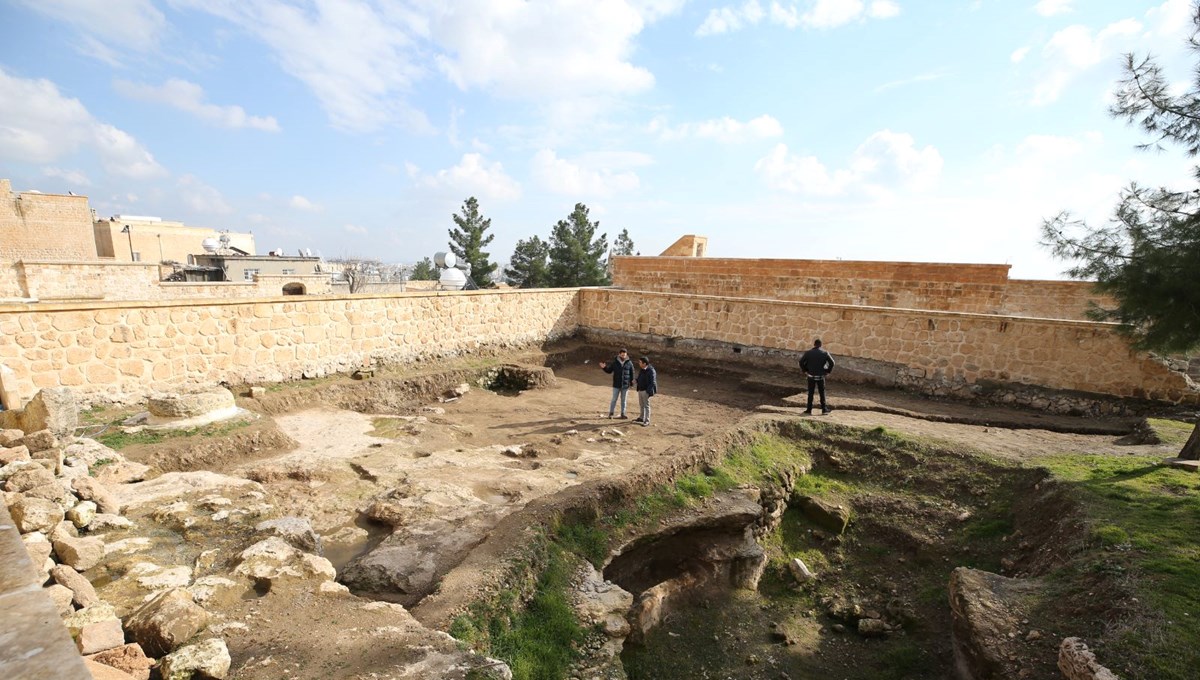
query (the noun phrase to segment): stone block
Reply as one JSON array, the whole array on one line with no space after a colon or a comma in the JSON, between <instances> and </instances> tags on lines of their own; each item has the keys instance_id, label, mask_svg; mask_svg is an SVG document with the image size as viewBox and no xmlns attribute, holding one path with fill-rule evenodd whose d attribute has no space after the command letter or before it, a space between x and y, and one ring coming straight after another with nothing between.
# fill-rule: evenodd
<instances>
[{"instance_id":1,"label":"stone block","mask_svg":"<svg viewBox=\"0 0 1200 680\"><path fill-rule=\"evenodd\" d=\"M73 593L67 587L54 583L43 588L43 592L47 595L54 604L62 616L70 615L74 610L73 601Z\"/></svg>"},{"instance_id":2,"label":"stone block","mask_svg":"<svg viewBox=\"0 0 1200 680\"><path fill-rule=\"evenodd\" d=\"M45 429L29 433L24 436L22 442L29 450L32 453L54 448L58 446L58 438L48 429Z\"/></svg>"},{"instance_id":3,"label":"stone block","mask_svg":"<svg viewBox=\"0 0 1200 680\"><path fill-rule=\"evenodd\" d=\"M72 568L62 565L57 565L50 570L50 575L56 583L69 589L73 595L73 602L77 605L85 608L97 604L100 600L90 582Z\"/></svg>"},{"instance_id":4,"label":"stone block","mask_svg":"<svg viewBox=\"0 0 1200 680\"><path fill-rule=\"evenodd\" d=\"M62 508L55 502L44 499L21 496L10 507L13 520L21 533L36 531L49 532L63 520L64 514Z\"/></svg>"},{"instance_id":5,"label":"stone block","mask_svg":"<svg viewBox=\"0 0 1200 680\"><path fill-rule=\"evenodd\" d=\"M227 647L222 639L215 638L182 648L160 660L159 669L162 680L191 680L196 674L217 680L223 680L228 676L231 660Z\"/></svg>"},{"instance_id":6,"label":"stone block","mask_svg":"<svg viewBox=\"0 0 1200 680\"><path fill-rule=\"evenodd\" d=\"M97 565L103 558L105 553L103 541L95 536L85 538L65 538L54 541L53 545L60 562L79 571L85 571Z\"/></svg>"},{"instance_id":7,"label":"stone block","mask_svg":"<svg viewBox=\"0 0 1200 680\"><path fill-rule=\"evenodd\" d=\"M126 621L130 637L152 656L159 656L170 653L206 627L209 621L209 613L194 602L191 593L182 588L172 588L156 595L131 614Z\"/></svg>"},{"instance_id":8,"label":"stone block","mask_svg":"<svg viewBox=\"0 0 1200 680\"><path fill-rule=\"evenodd\" d=\"M98 510L102 513L120 514L120 504L112 494L99 482L93 478L87 477L74 479L72 485L80 499L92 501L96 503Z\"/></svg>"},{"instance_id":9,"label":"stone block","mask_svg":"<svg viewBox=\"0 0 1200 680\"><path fill-rule=\"evenodd\" d=\"M20 441L24 436L23 430L10 428L8 429L0 429L0 447L13 447L19 445Z\"/></svg>"},{"instance_id":10,"label":"stone block","mask_svg":"<svg viewBox=\"0 0 1200 680\"><path fill-rule=\"evenodd\" d=\"M51 543L44 533L37 531L23 535L21 538L27 552L30 560L33 565L42 565L50 556L53 551L53 547Z\"/></svg>"},{"instance_id":11,"label":"stone block","mask_svg":"<svg viewBox=\"0 0 1200 680\"><path fill-rule=\"evenodd\" d=\"M103 664L123 672L136 680L148 680L150 676L150 669L154 664L154 660L146 656L140 645L135 643L124 645L86 657L95 662Z\"/></svg>"},{"instance_id":12,"label":"stone block","mask_svg":"<svg viewBox=\"0 0 1200 680\"><path fill-rule=\"evenodd\" d=\"M24 492L36 487L56 483L53 473L40 466L30 466L21 469L7 478L4 489L11 492Z\"/></svg>"},{"instance_id":13,"label":"stone block","mask_svg":"<svg viewBox=\"0 0 1200 680\"><path fill-rule=\"evenodd\" d=\"M30 461L31 457L27 448L23 445L0 448L0 466L4 466L16 461Z\"/></svg>"},{"instance_id":14,"label":"stone block","mask_svg":"<svg viewBox=\"0 0 1200 680\"><path fill-rule=\"evenodd\" d=\"M14 592L0 591L0 609L3 613L4 642L0 646L0 677L16 679L93 680L62 623L62 619L51 599L43 591L26 589Z\"/></svg>"},{"instance_id":15,"label":"stone block","mask_svg":"<svg viewBox=\"0 0 1200 680\"><path fill-rule=\"evenodd\" d=\"M67 520L71 521L73 525L80 529L87 527L95 518L97 513L97 505L92 501L81 501L67 511L65 515Z\"/></svg>"},{"instance_id":16,"label":"stone block","mask_svg":"<svg viewBox=\"0 0 1200 680\"><path fill-rule=\"evenodd\" d=\"M133 676L129 674L105 664L94 661L91 657L84 657L83 661L93 680L134 680Z\"/></svg>"},{"instance_id":17,"label":"stone block","mask_svg":"<svg viewBox=\"0 0 1200 680\"><path fill-rule=\"evenodd\" d=\"M74 612L64 618L63 622L81 654L92 654L123 645L125 641L121 622L112 606L102 601Z\"/></svg>"}]
</instances>

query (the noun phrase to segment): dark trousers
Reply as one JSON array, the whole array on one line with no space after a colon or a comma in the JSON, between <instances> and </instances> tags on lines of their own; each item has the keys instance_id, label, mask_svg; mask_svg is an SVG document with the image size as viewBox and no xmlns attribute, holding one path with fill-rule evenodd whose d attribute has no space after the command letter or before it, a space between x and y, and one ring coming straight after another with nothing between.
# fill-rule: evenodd
<instances>
[{"instance_id":1,"label":"dark trousers","mask_svg":"<svg viewBox=\"0 0 1200 680\"><path fill-rule=\"evenodd\" d=\"M814 390L819 391L821 409L823 411L827 410L825 388L825 381L823 377L817 378L809 376L807 380L808 393L807 402L807 410L811 411L813 407Z\"/></svg>"}]
</instances>

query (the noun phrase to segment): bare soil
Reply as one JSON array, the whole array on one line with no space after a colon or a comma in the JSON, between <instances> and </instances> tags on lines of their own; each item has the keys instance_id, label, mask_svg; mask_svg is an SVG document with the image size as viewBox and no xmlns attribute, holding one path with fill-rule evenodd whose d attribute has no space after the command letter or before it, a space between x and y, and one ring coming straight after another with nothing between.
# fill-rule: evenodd
<instances>
[{"instance_id":1,"label":"bare soil","mask_svg":"<svg viewBox=\"0 0 1200 680\"><path fill-rule=\"evenodd\" d=\"M408 594L407 605L436 588L440 576L471 550L497 550L504 540L480 543L495 531L506 531L508 541L521 541L520 531L500 521L538 498L572 489L582 482L628 474L653 460L678 455L700 439L721 432L756 412L796 413L802 376L747 369L720 371L667 360L659 363L660 394L653 399L652 426L636 426L636 395L631 392L627 420L609 420L610 377L597 367L610 352L572 345L549 358L557 379L551 387L502 394L475 387L460 397L446 399L446 389L480 375L484 367L428 366L420 376L383 373L363 381L338 378L284 386L257 400L241 397L238 404L262 414L260 421L222 436L185 438L124 449L126 455L164 471L205 469L259 481L278 515L296 515L310 519L337 568L377 544L392 528L364 521L360 514L380 492L400 488L411 512L403 528L421 537L450 523L467 537L447 547L455 558L440 566L427 586ZM1051 453L1171 454L1171 445L1126 445L1118 443L1138 422L1118 418L1106 422L931 400L896 392L841 384L830 379L831 416L812 416L862 428L885 428L1014 461ZM386 628L386 610L362 610L363 600L300 601L265 597L224 603L217 620L240 624L227 635L235 678L405 677L406 651L374 649L346 631ZM726 607L720 599L700 603L718 640L744 644L760 638L770 645L769 627L784 615L769 607L745 620L729 620L723 612L754 611ZM879 516L889 518L863 554L886 549L888 529L918 541L932 519L930 512L880 509ZM767 651L749 651L739 663L744 672L710 677L783 677L780 666L767 662ZM798 628L791 655L813 647L816 631ZM851 656L839 655L836 662L818 665L825 670L841 669ZM175 555L179 561L195 560L204 546ZM880 582L880 597L889 592L888 581ZM937 522L953 523L939 513Z\"/></svg>"}]
</instances>

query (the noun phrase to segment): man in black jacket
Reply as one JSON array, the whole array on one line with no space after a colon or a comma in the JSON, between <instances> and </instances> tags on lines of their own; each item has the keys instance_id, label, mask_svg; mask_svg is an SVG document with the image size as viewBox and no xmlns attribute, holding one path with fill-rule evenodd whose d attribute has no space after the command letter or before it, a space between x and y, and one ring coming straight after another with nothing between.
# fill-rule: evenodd
<instances>
[{"instance_id":1,"label":"man in black jacket","mask_svg":"<svg viewBox=\"0 0 1200 680\"><path fill-rule=\"evenodd\" d=\"M612 374L613 393L607 418L613 418L618 399L620 403L620 419L626 419L627 395L629 388L634 381L633 363L630 359L627 350L622 347L613 361L603 362L599 366L607 373Z\"/></svg>"},{"instance_id":2,"label":"man in black jacket","mask_svg":"<svg viewBox=\"0 0 1200 680\"><path fill-rule=\"evenodd\" d=\"M800 360L800 366L807 376L808 397L805 415L812 415L814 389L819 391L822 414L827 416L830 412L826 402L825 377L831 373L835 365L834 359L826 350L822 349L822 342L818 337L814 342L814 346L803 354Z\"/></svg>"},{"instance_id":3,"label":"man in black jacket","mask_svg":"<svg viewBox=\"0 0 1200 680\"><path fill-rule=\"evenodd\" d=\"M639 371L636 380L640 411L640 417L633 422L639 423L643 426L649 426L651 413L650 400L657 392L656 369L651 365L648 357L643 356L638 359Z\"/></svg>"}]
</instances>

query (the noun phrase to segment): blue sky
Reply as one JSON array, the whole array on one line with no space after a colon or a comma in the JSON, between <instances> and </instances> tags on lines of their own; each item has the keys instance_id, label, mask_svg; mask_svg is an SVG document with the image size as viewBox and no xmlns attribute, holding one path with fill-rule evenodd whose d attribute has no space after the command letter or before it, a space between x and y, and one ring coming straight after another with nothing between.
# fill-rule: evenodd
<instances>
[{"instance_id":1,"label":"blue sky","mask_svg":"<svg viewBox=\"0 0 1200 680\"><path fill-rule=\"evenodd\" d=\"M1014 278L1058 278L1063 267L1037 245L1040 221L1063 209L1103 222L1127 182L1187 186L1191 164L1179 154L1135 151L1142 136L1105 113L1124 52L1154 53L1185 88L1192 60L1183 43L1191 29L1189 0L1099 2L1095 0L753 0L731 3L658 0L0 0L0 173L19 190L87 194L99 215L154 215L199 226L254 232L260 250L308 248L330 256L359 255L409 263L445 248L452 215L472 195L492 222L492 259L506 262L518 238L543 237L581 201L611 238L625 227L642 254L656 254L684 233L707 235L712 256L1011 263Z\"/></svg>"}]
</instances>

